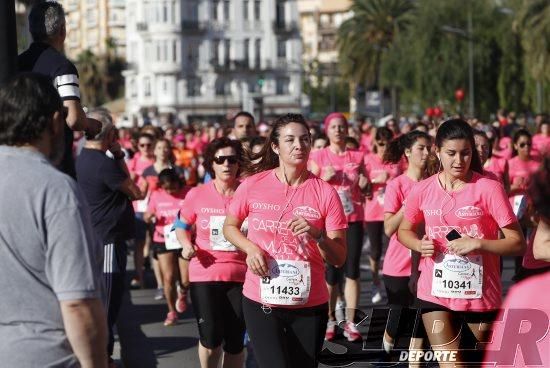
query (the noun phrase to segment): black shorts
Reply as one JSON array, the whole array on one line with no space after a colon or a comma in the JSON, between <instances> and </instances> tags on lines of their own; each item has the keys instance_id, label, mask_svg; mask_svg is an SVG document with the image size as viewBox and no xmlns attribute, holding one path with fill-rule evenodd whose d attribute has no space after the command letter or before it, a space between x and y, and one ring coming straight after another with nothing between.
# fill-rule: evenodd
<instances>
[{"instance_id":1,"label":"black shorts","mask_svg":"<svg viewBox=\"0 0 550 368\"><path fill-rule=\"evenodd\" d=\"M166 243L153 242L153 257L158 260L158 255L162 254L171 253L175 253L176 255L181 253L181 249L176 249L170 250L166 249L165 244Z\"/></svg>"},{"instance_id":2,"label":"black shorts","mask_svg":"<svg viewBox=\"0 0 550 368\"><path fill-rule=\"evenodd\" d=\"M330 285L335 285L339 283L343 274L348 278L354 280L359 279L360 275L360 261L363 243L363 224L362 220L357 222L352 222L348 223L348 228L346 232L347 254L344 266L340 269L328 264L327 263L325 276L326 282Z\"/></svg>"},{"instance_id":3,"label":"black shorts","mask_svg":"<svg viewBox=\"0 0 550 368\"><path fill-rule=\"evenodd\" d=\"M223 350L230 354L238 354L244 349L244 337L246 329L244 321L242 306L242 290L243 284L236 282L191 282L189 291L195 316L197 321L201 345L209 349L214 349L223 344Z\"/></svg>"},{"instance_id":4,"label":"black shorts","mask_svg":"<svg viewBox=\"0 0 550 368\"><path fill-rule=\"evenodd\" d=\"M445 311L454 313L460 317L464 322L469 323L493 323L499 311L498 310L486 311L453 311L441 305L430 302L417 298L415 302L415 307L420 309L422 314L424 314L436 311Z\"/></svg>"},{"instance_id":5,"label":"black shorts","mask_svg":"<svg viewBox=\"0 0 550 368\"><path fill-rule=\"evenodd\" d=\"M308 368L318 366L318 357L322 347L328 318L328 303L317 306L301 308L262 308L262 305L243 296L243 307L248 331L258 365L263 368L299 367Z\"/></svg>"}]
</instances>

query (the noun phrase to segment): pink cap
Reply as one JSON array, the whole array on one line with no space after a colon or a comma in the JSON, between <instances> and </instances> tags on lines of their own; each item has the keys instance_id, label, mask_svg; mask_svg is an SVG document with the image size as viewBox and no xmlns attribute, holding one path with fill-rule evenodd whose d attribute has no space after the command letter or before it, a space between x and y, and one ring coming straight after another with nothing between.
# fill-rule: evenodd
<instances>
[{"instance_id":1,"label":"pink cap","mask_svg":"<svg viewBox=\"0 0 550 368\"><path fill-rule=\"evenodd\" d=\"M328 128L331 121L338 118L342 120L346 126L347 129L348 125L348 122L344 114L337 112L332 112L334 113L330 113L324 120L324 130L325 134L327 134Z\"/></svg>"}]
</instances>

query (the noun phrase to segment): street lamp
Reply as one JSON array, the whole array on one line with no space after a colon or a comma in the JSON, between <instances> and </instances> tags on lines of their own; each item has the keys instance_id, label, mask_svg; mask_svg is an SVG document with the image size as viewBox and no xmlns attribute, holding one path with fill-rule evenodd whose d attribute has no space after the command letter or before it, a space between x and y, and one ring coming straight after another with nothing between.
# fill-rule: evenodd
<instances>
[{"instance_id":1,"label":"street lamp","mask_svg":"<svg viewBox=\"0 0 550 368\"><path fill-rule=\"evenodd\" d=\"M468 40L468 55L469 77L469 114L473 119L475 112L474 95L474 68L473 45L473 29L471 9L471 3L472 2L468 1L467 14L467 30L459 28L448 26L442 26L440 30L447 32L457 34L463 37Z\"/></svg>"}]
</instances>

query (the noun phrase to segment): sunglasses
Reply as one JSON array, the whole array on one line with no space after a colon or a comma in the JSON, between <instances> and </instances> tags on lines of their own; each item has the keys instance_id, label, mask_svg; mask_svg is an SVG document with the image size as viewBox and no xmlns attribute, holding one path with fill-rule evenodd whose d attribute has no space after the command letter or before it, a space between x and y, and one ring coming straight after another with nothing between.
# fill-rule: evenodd
<instances>
[{"instance_id":1,"label":"sunglasses","mask_svg":"<svg viewBox=\"0 0 550 368\"><path fill-rule=\"evenodd\" d=\"M227 156L222 156L214 157L213 160L216 164L221 165L226 161L230 164L236 164L238 161L237 157L234 155L231 155Z\"/></svg>"},{"instance_id":2,"label":"sunglasses","mask_svg":"<svg viewBox=\"0 0 550 368\"><path fill-rule=\"evenodd\" d=\"M150 147L153 145L150 143L141 143L140 142L139 147Z\"/></svg>"},{"instance_id":3,"label":"sunglasses","mask_svg":"<svg viewBox=\"0 0 550 368\"><path fill-rule=\"evenodd\" d=\"M521 148L527 147L525 146L531 147L532 144L529 142L527 143L520 143L519 146Z\"/></svg>"}]
</instances>

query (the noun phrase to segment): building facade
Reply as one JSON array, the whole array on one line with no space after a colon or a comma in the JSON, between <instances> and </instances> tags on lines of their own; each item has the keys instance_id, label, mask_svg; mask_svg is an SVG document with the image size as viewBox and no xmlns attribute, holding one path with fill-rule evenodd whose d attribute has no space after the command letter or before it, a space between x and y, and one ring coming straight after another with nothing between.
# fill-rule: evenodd
<instances>
[{"instance_id":1,"label":"building facade","mask_svg":"<svg viewBox=\"0 0 550 368\"><path fill-rule=\"evenodd\" d=\"M67 39L65 43L65 53L71 60L77 60L78 56L85 50L89 50L96 55L103 55L110 52L124 58L126 51L125 11L127 0L60 0L65 10L66 18Z\"/></svg>"},{"instance_id":2,"label":"building facade","mask_svg":"<svg viewBox=\"0 0 550 368\"><path fill-rule=\"evenodd\" d=\"M177 116L183 123L194 119L221 120L228 112L242 109L253 111L257 118L273 116L289 112L300 112L301 98L301 44L296 0L128 0L126 16L127 32L127 53L128 69L125 73L126 93L126 110L130 117L139 119L152 114Z\"/></svg>"}]
</instances>

